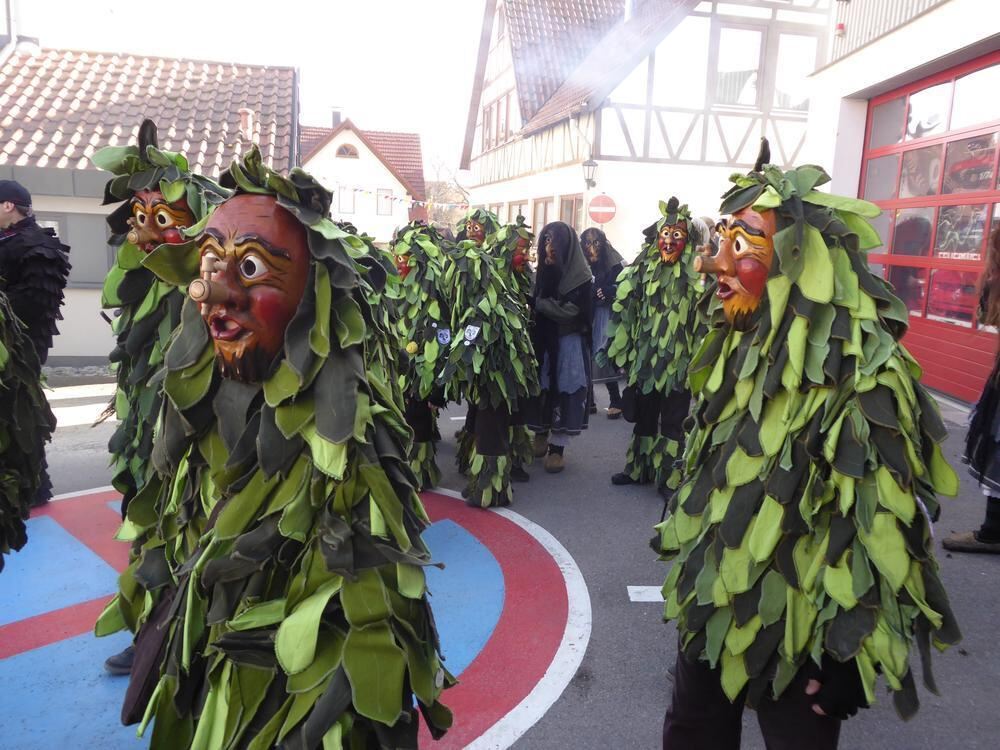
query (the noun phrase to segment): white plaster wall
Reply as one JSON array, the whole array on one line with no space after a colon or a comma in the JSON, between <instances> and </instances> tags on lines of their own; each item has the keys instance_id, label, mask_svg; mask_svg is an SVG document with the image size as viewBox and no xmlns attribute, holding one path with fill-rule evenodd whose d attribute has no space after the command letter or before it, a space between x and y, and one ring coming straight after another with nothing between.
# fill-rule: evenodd
<instances>
[{"instance_id":1,"label":"white plaster wall","mask_svg":"<svg viewBox=\"0 0 1000 750\"><path fill-rule=\"evenodd\" d=\"M1000 3L986 0L950 0L811 76L813 95L805 150L810 157L799 161L811 161L826 166L832 177L831 192L856 195L858 190L865 123L867 114L867 99L857 95L862 92L942 57L987 39L1000 31ZM921 77L946 68L943 62L939 67L926 70Z\"/></svg>"},{"instance_id":2,"label":"white plaster wall","mask_svg":"<svg viewBox=\"0 0 1000 750\"><path fill-rule=\"evenodd\" d=\"M395 229L407 223L410 197L403 186L375 154L370 151L353 131L345 129L303 165L304 169L313 175L328 189L335 193L331 213L333 220L352 222L360 231L373 235L378 242L389 242ZM359 187L371 191L371 195L355 192L354 213L340 213L338 202L338 189L341 184L350 188ZM404 197L406 201L392 201L392 215L378 215L377 210L377 189L391 189L394 197ZM341 144L354 145L358 152L358 158L338 158L334 155Z\"/></svg>"}]
</instances>

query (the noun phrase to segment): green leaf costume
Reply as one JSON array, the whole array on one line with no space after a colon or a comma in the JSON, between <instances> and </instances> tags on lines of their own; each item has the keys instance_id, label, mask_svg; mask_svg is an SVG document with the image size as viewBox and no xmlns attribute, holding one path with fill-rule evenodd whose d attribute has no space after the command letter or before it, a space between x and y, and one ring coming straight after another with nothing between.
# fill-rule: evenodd
<instances>
[{"instance_id":1,"label":"green leaf costume","mask_svg":"<svg viewBox=\"0 0 1000 750\"><path fill-rule=\"evenodd\" d=\"M39 377L40 366L36 349L25 328L14 314L6 296L0 292L0 572L4 566L4 555L19 550L27 543L26 521L41 484L44 464L44 444L49 441L55 426L55 419L45 397Z\"/></svg>"},{"instance_id":2,"label":"green leaf costume","mask_svg":"<svg viewBox=\"0 0 1000 750\"><path fill-rule=\"evenodd\" d=\"M625 413L632 412L636 425L627 452L625 474L636 483L655 482L658 488L676 489L681 477L675 465L683 450L684 437L682 423L687 415L690 399L687 383L687 372L694 352L704 333L698 314L697 302L704 290L700 277L693 269L692 262L696 250L704 240L700 226L693 221L687 206L672 198L668 203L659 202L661 217L644 231L646 238L639 255L618 277L618 287L607 331L607 360L624 371L626 378L626 402L635 405ZM664 226L687 225L687 243L675 263L663 262L657 242Z\"/></svg>"},{"instance_id":3,"label":"green leaf costume","mask_svg":"<svg viewBox=\"0 0 1000 750\"><path fill-rule=\"evenodd\" d=\"M527 330L527 308L519 302L505 260L491 250L497 235L491 231L481 247L470 240L460 240L453 250L445 277L451 303L451 342L446 361L438 381L466 399L470 406L470 418L459 444L460 470L467 459L468 484L463 494L469 504L484 507L509 504L512 497L510 478L512 459L508 433L512 414L516 414L526 399L538 392L537 377L531 365L533 354ZM496 219L480 209L472 215L483 221Z\"/></svg>"},{"instance_id":4,"label":"green leaf costume","mask_svg":"<svg viewBox=\"0 0 1000 750\"><path fill-rule=\"evenodd\" d=\"M691 366L695 427L688 440L683 484L672 502L670 518L658 527L663 556L675 559L663 588L666 618L676 620L684 653L719 667L722 687L732 701L748 683L751 706L769 689L776 698L810 658L818 666L824 657L856 665L868 702L874 701L877 673L884 675L900 715L910 717L919 707L909 658L914 642L922 657L924 681L933 690L929 647L953 645L961 638L934 561L930 519L938 517L937 493L954 495L959 485L940 448L947 434L933 400L918 382L920 369L899 341L907 325L907 310L885 282L869 273L865 252L880 242L866 219L879 214L872 204L815 190L830 179L820 167L804 166L786 173L771 165L730 179L736 184L724 197L721 212L728 215L747 207L775 210L774 260L761 305L743 332L727 325L717 298L705 296L712 325Z\"/></svg>"},{"instance_id":5,"label":"green leaf costume","mask_svg":"<svg viewBox=\"0 0 1000 750\"><path fill-rule=\"evenodd\" d=\"M120 203L107 220L112 232L111 243L118 245L115 263L105 279L102 297L102 307L119 311L112 324L116 345L109 357L116 375L117 392L107 414L117 414L119 424L109 443L113 470L112 485L123 495L122 510L145 484L151 470L150 461L155 423L162 403L162 382L156 377L163 365L164 355L172 334L179 324L184 295L178 287L179 279L160 280L143 262L150 260L155 266L157 250L149 256L126 238L126 219L132 216L131 200L138 190L158 190L166 197L185 198L197 224L230 194L211 180L189 171L187 159L181 154L157 149L156 126L147 119L140 128L138 146L107 147L96 152L92 158L94 164L116 175L106 184L104 204ZM189 242L177 248L168 248L171 253L185 253L196 271L198 260L193 244Z\"/></svg>"},{"instance_id":6,"label":"green leaf costume","mask_svg":"<svg viewBox=\"0 0 1000 750\"><path fill-rule=\"evenodd\" d=\"M406 399L407 422L414 431L414 439L410 451L410 466L416 476L420 489L439 485L441 474L436 462L436 444L440 439L436 416L428 402L442 407L446 400L443 390L436 385L436 377L446 358L451 340L450 315L444 281L447 260L443 239L435 229L421 222L413 222L398 230L392 249L398 264L408 269L400 282L398 306L398 330L403 345L401 383Z\"/></svg>"},{"instance_id":7,"label":"green leaf costume","mask_svg":"<svg viewBox=\"0 0 1000 750\"><path fill-rule=\"evenodd\" d=\"M207 327L194 301L185 301L181 326L165 357L165 400L154 450L157 474L132 502L120 536L143 539L141 554L121 575L119 592L98 621L97 634L138 626L136 661L123 715L125 722L155 720L151 748L416 748L418 707L436 737L450 726L451 714L437 699L452 680L442 666L423 573L431 558L420 537L428 522L406 462L409 439L396 372L397 344L383 291L387 278L386 259L372 255L367 242L326 219L331 194L298 168L284 178L263 166L257 148L227 173L239 192L272 195L306 227L310 257L309 279L278 356L261 384L221 378Z\"/></svg>"}]
</instances>

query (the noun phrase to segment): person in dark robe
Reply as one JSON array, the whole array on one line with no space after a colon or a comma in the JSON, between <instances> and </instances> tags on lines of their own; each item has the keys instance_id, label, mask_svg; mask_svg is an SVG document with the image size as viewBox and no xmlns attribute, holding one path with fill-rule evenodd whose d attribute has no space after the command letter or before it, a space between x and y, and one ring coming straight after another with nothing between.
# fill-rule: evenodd
<instances>
[{"instance_id":1,"label":"person in dark robe","mask_svg":"<svg viewBox=\"0 0 1000 750\"><path fill-rule=\"evenodd\" d=\"M535 433L534 446L535 457L545 457L544 469L551 474L564 470L564 451L569 439L586 429L588 421L587 399L590 386L592 277L575 231L564 222L554 222L545 226L538 238L538 268L532 298L532 338L542 393L529 402L526 414L529 429Z\"/></svg>"},{"instance_id":2,"label":"person in dark robe","mask_svg":"<svg viewBox=\"0 0 1000 750\"><path fill-rule=\"evenodd\" d=\"M581 233L581 242L585 257L590 265L593 281L592 318L591 322L592 336L591 352L593 356L605 346L607 325L611 315L611 307L615 300L618 276L624 268L624 259L608 241L606 234L600 229L591 227ZM592 364L592 382L589 399L589 410L592 415L598 412L593 390L593 384L604 383L609 395L609 405L606 411L608 419L619 419L622 413L621 394L619 386L620 373L617 367L609 363L602 366L595 360Z\"/></svg>"}]
</instances>

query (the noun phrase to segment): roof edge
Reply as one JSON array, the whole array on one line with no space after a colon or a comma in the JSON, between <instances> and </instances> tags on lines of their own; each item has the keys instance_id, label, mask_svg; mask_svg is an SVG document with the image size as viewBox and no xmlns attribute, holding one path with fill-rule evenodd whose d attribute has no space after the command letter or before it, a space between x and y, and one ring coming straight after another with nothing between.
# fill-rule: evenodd
<instances>
[{"instance_id":1,"label":"roof edge","mask_svg":"<svg viewBox=\"0 0 1000 750\"><path fill-rule=\"evenodd\" d=\"M492 33L493 21L496 14L497 0L487 0L485 8L483 24L481 33L479 53L475 70L470 104L462 153L458 169L469 169L470 165L475 129L482 92L486 64L489 52L489 44Z\"/></svg>"}]
</instances>

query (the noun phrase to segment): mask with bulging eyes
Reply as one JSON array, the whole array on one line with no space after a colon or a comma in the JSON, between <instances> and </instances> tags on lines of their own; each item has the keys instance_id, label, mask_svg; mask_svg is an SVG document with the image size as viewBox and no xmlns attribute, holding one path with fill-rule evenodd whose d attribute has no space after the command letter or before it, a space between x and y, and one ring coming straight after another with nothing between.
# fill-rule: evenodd
<instances>
[{"instance_id":1,"label":"mask with bulging eyes","mask_svg":"<svg viewBox=\"0 0 1000 750\"><path fill-rule=\"evenodd\" d=\"M411 271L412 269L409 263L410 258L409 254L404 253L395 255L395 265L398 273L401 280L405 280Z\"/></svg>"},{"instance_id":2,"label":"mask with bulging eyes","mask_svg":"<svg viewBox=\"0 0 1000 750\"><path fill-rule=\"evenodd\" d=\"M485 239L485 228L481 223L473 219L469 219L466 223L465 227L466 233L466 239L473 241L478 245L481 245Z\"/></svg>"},{"instance_id":3,"label":"mask with bulging eyes","mask_svg":"<svg viewBox=\"0 0 1000 750\"><path fill-rule=\"evenodd\" d=\"M277 204L275 196L242 194L226 201L213 214L198 242L205 278L201 281L206 294L200 298L191 295L202 304L202 316L208 326L223 376L248 382L258 382L264 378L273 360L283 348L286 328L295 314L304 293L309 273L310 259L305 227L289 212Z\"/></svg>"},{"instance_id":4,"label":"mask with bulging eyes","mask_svg":"<svg viewBox=\"0 0 1000 750\"><path fill-rule=\"evenodd\" d=\"M194 225L195 219L184 197L169 204L159 190L142 190L136 192L131 201L131 215L126 221L130 228L126 240L147 254L162 244L182 244L185 240L180 230Z\"/></svg>"},{"instance_id":5,"label":"mask with bulging eyes","mask_svg":"<svg viewBox=\"0 0 1000 750\"><path fill-rule=\"evenodd\" d=\"M523 273L528 270L528 264L532 259L530 252L531 239L528 237L520 237L515 245L511 263L514 272Z\"/></svg>"},{"instance_id":6,"label":"mask with bulging eyes","mask_svg":"<svg viewBox=\"0 0 1000 750\"><path fill-rule=\"evenodd\" d=\"M688 235L687 223L678 223L676 224L667 224L659 231L657 239L657 246L660 252L662 262L672 264L678 261L687 243Z\"/></svg>"}]
</instances>

